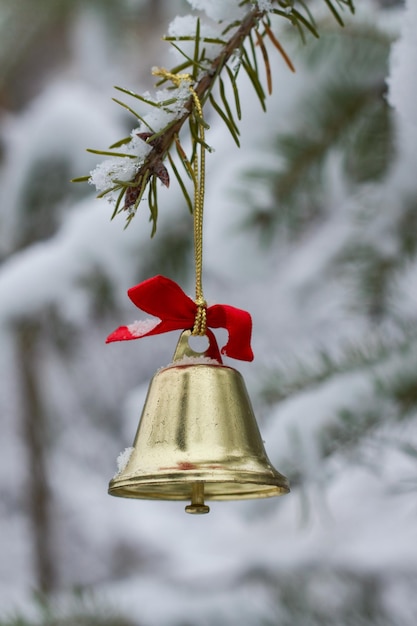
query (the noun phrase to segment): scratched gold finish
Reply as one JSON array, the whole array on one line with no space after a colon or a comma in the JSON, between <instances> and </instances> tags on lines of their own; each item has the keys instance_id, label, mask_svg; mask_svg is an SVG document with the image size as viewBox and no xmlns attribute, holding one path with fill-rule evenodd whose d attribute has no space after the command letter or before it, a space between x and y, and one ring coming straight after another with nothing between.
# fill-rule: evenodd
<instances>
[{"instance_id":1,"label":"scratched gold finish","mask_svg":"<svg viewBox=\"0 0 417 626\"><path fill-rule=\"evenodd\" d=\"M205 500L232 500L278 496L289 492L288 480L274 468L267 457L243 378L238 371L228 366L202 363L188 364L180 359L189 356L202 356L191 349L188 343L190 332L186 330L180 337L172 365L157 372L151 381L129 461L124 469L111 480L108 491L112 495L130 498L172 500L192 500L186 508L186 512L200 514L210 512Z\"/></svg>"}]
</instances>

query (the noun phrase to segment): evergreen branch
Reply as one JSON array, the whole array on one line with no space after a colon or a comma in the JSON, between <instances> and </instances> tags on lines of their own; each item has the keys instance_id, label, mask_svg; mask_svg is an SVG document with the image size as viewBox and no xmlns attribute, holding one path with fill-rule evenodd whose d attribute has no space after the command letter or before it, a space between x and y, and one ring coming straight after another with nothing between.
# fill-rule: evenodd
<instances>
[{"instance_id":1,"label":"evergreen branch","mask_svg":"<svg viewBox=\"0 0 417 626\"><path fill-rule=\"evenodd\" d=\"M284 367L277 367L265 374L264 382L259 392L262 399L268 404L272 404L318 386L331 378L353 372L376 367L387 362L398 354L416 347L417 343L417 334L414 327L406 325L397 329L399 334L394 337L388 337L378 333L359 343L350 343L343 347L340 354L336 356L324 350L319 351L310 361L298 359L291 365L287 363ZM414 393L416 388L414 375Z\"/></svg>"},{"instance_id":2,"label":"evergreen branch","mask_svg":"<svg viewBox=\"0 0 417 626\"><path fill-rule=\"evenodd\" d=\"M256 7L245 17L237 30L231 37L222 51L213 61L209 70L205 72L194 87L196 94L202 102L211 95L215 79L236 51L241 49L246 38L264 13ZM132 188L138 180L142 180L143 172L150 172L166 157L185 122L191 117L194 111L194 102L191 95L182 108L186 111L177 119L173 120L170 124L157 134L158 140L158 150L151 150L132 182ZM128 194L125 201L124 210L130 207ZM133 211L137 209L138 202L136 197ZM261 92L265 98L262 88L259 83L257 90L261 87ZM124 91L130 95L135 95L128 90ZM192 60L187 56L187 60L193 64ZM234 138L238 144L238 139L235 134ZM142 197L144 193L140 193L138 197ZM266 107L262 100L263 108Z\"/></svg>"},{"instance_id":3,"label":"evergreen branch","mask_svg":"<svg viewBox=\"0 0 417 626\"><path fill-rule=\"evenodd\" d=\"M311 167L319 165L326 156L328 151L339 139L345 129L354 123L360 116L364 110L375 97L375 86L369 88L361 90L353 90L352 86L348 91L343 88L340 94L344 99L344 107L334 107L332 112L322 122L319 118L316 125L319 132L314 138L304 137L302 142L299 137L283 136L279 139L281 150L286 153L288 166L276 179L276 189L281 200L288 199L299 184L300 179L305 178ZM328 94L329 98L336 101L339 95L338 89L336 87L333 92Z\"/></svg>"},{"instance_id":4,"label":"evergreen branch","mask_svg":"<svg viewBox=\"0 0 417 626\"><path fill-rule=\"evenodd\" d=\"M130 222L145 191L146 186L150 184L149 196L151 216L154 232L157 217L156 204L157 177L166 185L169 181L167 172L162 163L167 157L172 164L169 155L184 125L188 120L195 146L202 142L194 126L202 123L201 119L196 119L195 101L192 94L179 106L179 97L174 91L185 77L190 81L195 96L202 106L209 102L226 124L235 142L239 145L239 129L231 110L220 75L224 70L228 75L232 86L237 118L241 120L241 110L236 77L228 65L234 55L240 54L240 64L246 72L264 111L266 110L266 95L259 77L257 46L260 50L265 65L267 90L270 94L272 90L272 74L267 49L263 40L267 37L282 56L290 70L294 71L293 64L272 32L269 23L269 14L277 14L288 20L299 29L300 34L304 39L303 28L318 38L318 33L312 16L303 0L299 2L305 15L294 8L292 0L276 0L277 8L260 8L257 3L245 0L240 4L252 6L242 21L226 24L220 37L207 37L202 34L200 20L196 19L196 30L194 35L169 37L165 38L185 59L159 79L158 86L174 78L174 85L167 88L173 90L173 95L159 102L122 87L115 88L146 105L165 113L170 120L161 130L153 132L145 116L141 115L132 108L119 100L113 99L126 109L148 129L146 141L152 148L144 157L122 152L111 152L112 148L116 148L129 143L129 138L122 139L107 150L90 150L90 152L104 156L129 158L138 162L137 172L130 182L109 180L109 186L98 195L117 194L117 213L127 209ZM353 0L324 0L340 25L341 19L334 1L343 9L343 5L353 11ZM214 59L207 58L205 44L217 45L222 48ZM194 41L194 50L190 57L177 43ZM217 102L212 93L218 80L221 105ZM174 175L179 181L179 171L173 166ZM89 177L81 177L73 180L84 181ZM264 26L264 32L259 31L259 25ZM181 157L183 164L188 162ZM205 148L211 148L204 142ZM182 74L185 70L190 74Z\"/></svg>"}]
</instances>

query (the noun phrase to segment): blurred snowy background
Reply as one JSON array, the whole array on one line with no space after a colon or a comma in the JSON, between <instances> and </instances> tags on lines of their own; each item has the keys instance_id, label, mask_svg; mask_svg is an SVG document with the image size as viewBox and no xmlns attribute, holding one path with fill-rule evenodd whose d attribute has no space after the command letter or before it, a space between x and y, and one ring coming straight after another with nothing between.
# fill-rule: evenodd
<instances>
[{"instance_id":1,"label":"blurred snowy background","mask_svg":"<svg viewBox=\"0 0 417 626\"><path fill-rule=\"evenodd\" d=\"M291 481L292 493L284 498L236 503L212 503L209 516L186 516L182 503L130 501L108 497L107 484L115 471L118 452L132 444L148 383L157 368L171 360L178 333L105 347L104 338L117 326L141 316L125 296L128 287L156 273L166 274L193 292L191 220L176 184L160 192L160 225L151 242L146 205L126 231L122 217L110 222L111 207L87 185L70 184L69 179L89 172L98 161L85 147L104 148L129 133L135 122L112 101L114 84L141 92L152 87L151 66L173 66L171 51L160 40L174 16L190 13L190 5L179 0L0 0L0 418L0 626L69 625L168 626L256 625L265 626L414 626L417 622L417 214L417 2L357 0L357 15L341 30L322 2L321 39L303 46L294 33L276 25L298 72L292 75L275 50L270 51L275 86L265 114L242 76L242 148L238 151L222 121L211 115L207 140L216 150L208 156L205 231L205 291L209 301L226 302L251 311L254 323L254 364L229 363L244 374L271 460Z\"/></svg>"}]
</instances>

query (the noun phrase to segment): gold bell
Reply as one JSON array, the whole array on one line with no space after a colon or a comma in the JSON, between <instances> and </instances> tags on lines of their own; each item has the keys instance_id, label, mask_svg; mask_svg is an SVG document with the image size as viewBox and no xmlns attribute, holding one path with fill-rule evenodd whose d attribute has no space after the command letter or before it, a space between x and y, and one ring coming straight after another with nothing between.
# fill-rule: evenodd
<instances>
[{"instance_id":1,"label":"gold bell","mask_svg":"<svg viewBox=\"0 0 417 626\"><path fill-rule=\"evenodd\" d=\"M289 492L288 480L272 466L266 454L243 378L237 370L221 364L207 356L208 352L198 353L191 349L188 342L191 332L184 330L179 340L172 364L158 371L151 381L131 454L126 464L110 482L109 493L115 496L144 499L179 500L191 500L185 512L201 514L210 512L205 500L232 500L278 496Z\"/></svg>"}]
</instances>

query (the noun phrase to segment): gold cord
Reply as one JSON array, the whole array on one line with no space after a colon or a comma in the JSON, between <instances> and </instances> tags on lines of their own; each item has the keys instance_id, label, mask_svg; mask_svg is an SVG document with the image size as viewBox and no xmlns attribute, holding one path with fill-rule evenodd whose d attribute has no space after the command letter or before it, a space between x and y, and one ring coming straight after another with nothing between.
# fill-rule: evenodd
<instances>
[{"instance_id":1,"label":"gold cord","mask_svg":"<svg viewBox=\"0 0 417 626\"><path fill-rule=\"evenodd\" d=\"M170 80L178 87L185 81L189 83L189 88L197 115L197 119L200 150L195 147L192 164L194 175L194 210L193 214L194 222L194 249L195 271L195 302L197 306L197 310L192 333L194 335L206 335L206 324L207 304L203 295L202 278L203 227L203 217L205 186L205 133L203 119L203 111L199 97L192 85L193 79L190 74L173 74L163 68L155 68L152 73L157 76Z\"/></svg>"}]
</instances>

